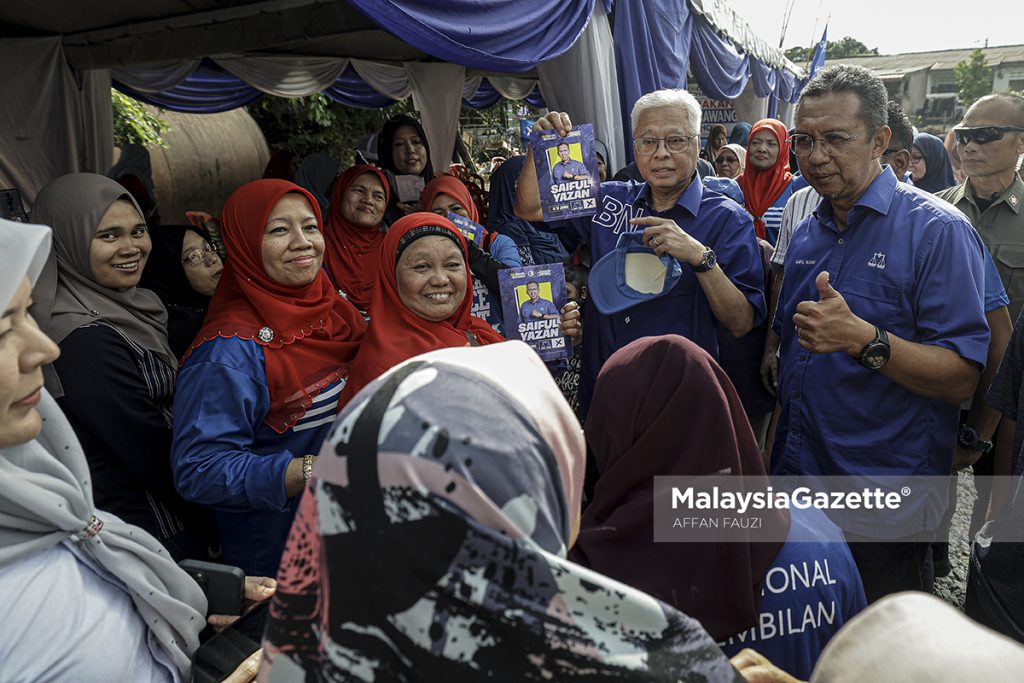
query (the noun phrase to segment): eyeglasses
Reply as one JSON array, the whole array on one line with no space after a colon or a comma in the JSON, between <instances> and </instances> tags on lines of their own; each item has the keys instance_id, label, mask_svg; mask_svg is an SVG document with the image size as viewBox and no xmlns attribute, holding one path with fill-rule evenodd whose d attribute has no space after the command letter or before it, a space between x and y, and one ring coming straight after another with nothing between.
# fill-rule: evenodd
<instances>
[{"instance_id":1,"label":"eyeglasses","mask_svg":"<svg viewBox=\"0 0 1024 683\"><path fill-rule=\"evenodd\" d=\"M211 243L205 242L202 248L193 249L186 253L182 260L183 265L188 266L197 266L203 264L211 255L219 257L219 255Z\"/></svg>"},{"instance_id":2,"label":"eyeglasses","mask_svg":"<svg viewBox=\"0 0 1024 683\"><path fill-rule=\"evenodd\" d=\"M794 134L788 140L795 155L802 157L809 156L814 150L817 144L822 153L830 157L842 154L845 147L849 143L866 135L873 134L875 129L867 129L855 135L847 135L843 133L828 133L822 138L817 138L804 134Z\"/></svg>"},{"instance_id":3,"label":"eyeglasses","mask_svg":"<svg viewBox=\"0 0 1024 683\"><path fill-rule=\"evenodd\" d=\"M956 139L959 144L965 145L973 141L979 144L986 144L995 141L1001 140L1006 132L1024 132L1024 128L1012 126L984 126L975 128L957 127L953 129Z\"/></svg>"},{"instance_id":4,"label":"eyeglasses","mask_svg":"<svg viewBox=\"0 0 1024 683\"><path fill-rule=\"evenodd\" d=\"M882 156L890 156L905 150L901 148L888 148L883 152Z\"/></svg>"},{"instance_id":5,"label":"eyeglasses","mask_svg":"<svg viewBox=\"0 0 1024 683\"><path fill-rule=\"evenodd\" d=\"M667 149L670 153L678 153L686 151L689 142L698 136L696 134L688 136L673 136L662 138L645 137L633 139L634 150L637 155L646 156L650 156L656 153L660 142L664 142Z\"/></svg>"}]
</instances>

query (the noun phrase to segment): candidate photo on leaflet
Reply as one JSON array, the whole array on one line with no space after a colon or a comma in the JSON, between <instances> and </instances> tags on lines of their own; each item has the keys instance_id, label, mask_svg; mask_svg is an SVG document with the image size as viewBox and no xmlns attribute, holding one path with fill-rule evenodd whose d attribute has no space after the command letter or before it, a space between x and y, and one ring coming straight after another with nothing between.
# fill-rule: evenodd
<instances>
[{"instance_id":1,"label":"candidate photo on leaflet","mask_svg":"<svg viewBox=\"0 0 1024 683\"><path fill-rule=\"evenodd\" d=\"M581 180L590 180L590 175L584 164L580 161L570 158L571 152L569 143L562 143L558 145L557 151L560 161L555 163L552 168L552 185L556 186L566 181Z\"/></svg>"},{"instance_id":2,"label":"candidate photo on leaflet","mask_svg":"<svg viewBox=\"0 0 1024 683\"><path fill-rule=\"evenodd\" d=\"M558 317L558 312L552 301L540 297L539 290L539 284L535 281L529 281L526 286L526 291L529 299L522 304L520 308L520 317L522 322L526 323L531 321L557 319Z\"/></svg>"}]
</instances>

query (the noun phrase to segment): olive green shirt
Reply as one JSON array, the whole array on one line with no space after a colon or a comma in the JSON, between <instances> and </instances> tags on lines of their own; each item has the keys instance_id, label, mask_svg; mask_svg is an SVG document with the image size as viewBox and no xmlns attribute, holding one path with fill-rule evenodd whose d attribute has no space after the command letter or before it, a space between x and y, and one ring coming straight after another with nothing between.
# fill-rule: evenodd
<instances>
[{"instance_id":1,"label":"olive green shirt","mask_svg":"<svg viewBox=\"0 0 1024 683\"><path fill-rule=\"evenodd\" d=\"M1010 300L1009 312L1012 320L1016 320L1024 304L1024 214L1020 213L1024 201L1024 182L1018 174L1014 174L1014 182L994 199L989 207L982 212L968 182L939 192L935 195L951 203L968 217L991 254Z\"/></svg>"}]
</instances>

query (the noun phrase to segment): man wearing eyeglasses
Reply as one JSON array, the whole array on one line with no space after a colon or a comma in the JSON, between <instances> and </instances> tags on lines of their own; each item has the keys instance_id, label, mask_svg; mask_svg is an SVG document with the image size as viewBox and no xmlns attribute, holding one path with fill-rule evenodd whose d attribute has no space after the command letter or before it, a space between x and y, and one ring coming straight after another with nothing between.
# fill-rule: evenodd
<instances>
[{"instance_id":1,"label":"man wearing eyeglasses","mask_svg":"<svg viewBox=\"0 0 1024 683\"><path fill-rule=\"evenodd\" d=\"M793 145L803 174L824 200L795 232L786 255L785 275L774 325L781 337L778 394L780 411L770 470L777 475L888 476L932 475L931 487L917 479L896 510L839 512L834 518L850 542L870 602L898 590L925 589L923 570L927 549L946 507L946 482L953 463L959 404L973 393L985 360L990 336L983 309L983 262L981 241L964 216L928 194L899 182L890 168L879 163L890 142L885 84L864 67L837 65L820 72L803 90L796 112Z\"/></svg>"},{"instance_id":2,"label":"man wearing eyeglasses","mask_svg":"<svg viewBox=\"0 0 1024 683\"><path fill-rule=\"evenodd\" d=\"M718 357L716 330L720 325L739 338L764 319L763 268L751 220L742 207L722 194L704 186L695 172L698 157L701 107L686 90L661 90L641 96L632 110L633 146L637 167L645 182L602 182L600 202L595 215L538 225L557 234L570 248L588 242L592 263L613 252L621 232L642 231L644 243L658 255L668 254L683 265L681 278L669 292L613 314L601 314L590 296L585 305L587 333L583 351L579 408L585 415L594 381L603 363L615 351L640 337L680 333ZM531 221L542 222L537 176L530 152L517 183L516 215ZM552 111L536 123L533 130L555 130L564 137L573 127L567 114Z\"/></svg>"}]
</instances>

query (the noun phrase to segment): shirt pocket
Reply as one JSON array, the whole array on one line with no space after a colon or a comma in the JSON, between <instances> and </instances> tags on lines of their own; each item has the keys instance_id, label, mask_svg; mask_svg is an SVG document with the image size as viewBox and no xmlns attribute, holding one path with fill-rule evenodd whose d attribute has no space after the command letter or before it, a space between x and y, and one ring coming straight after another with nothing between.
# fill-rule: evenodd
<instances>
[{"instance_id":1,"label":"shirt pocket","mask_svg":"<svg viewBox=\"0 0 1024 683\"><path fill-rule=\"evenodd\" d=\"M992 254L1000 277L1009 297L1012 302L1018 302L1024 299L1024 245L999 245Z\"/></svg>"},{"instance_id":2,"label":"shirt pocket","mask_svg":"<svg viewBox=\"0 0 1024 683\"><path fill-rule=\"evenodd\" d=\"M859 317L870 323L891 331L897 321L900 307L901 289L894 285L872 280L850 277L841 285L841 292L852 312Z\"/></svg>"}]
</instances>

